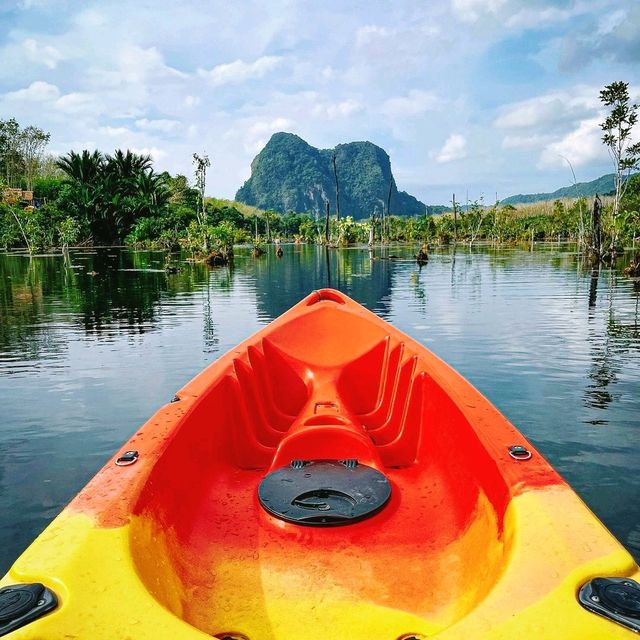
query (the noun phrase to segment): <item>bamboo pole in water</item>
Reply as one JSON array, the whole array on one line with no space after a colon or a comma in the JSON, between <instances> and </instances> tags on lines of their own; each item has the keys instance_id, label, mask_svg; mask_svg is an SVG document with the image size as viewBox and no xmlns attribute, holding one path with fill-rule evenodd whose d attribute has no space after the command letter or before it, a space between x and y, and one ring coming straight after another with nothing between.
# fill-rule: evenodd
<instances>
[{"instance_id":1,"label":"bamboo pole in water","mask_svg":"<svg viewBox=\"0 0 640 640\"><path fill-rule=\"evenodd\" d=\"M370 247L374 244L375 238L375 213L374 211L371 215L368 246Z\"/></svg>"},{"instance_id":2,"label":"bamboo pole in water","mask_svg":"<svg viewBox=\"0 0 640 640\"><path fill-rule=\"evenodd\" d=\"M336 162L336 156L335 151L332 156L332 160L336 192L336 212L337 220L341 219L340 218L339 191L339 185L337 173Z\"/></svg>"},{"instance_id":3,"label":"bamboo pole in water","mask_svg":"<svg viewBox=\"0 0 640 640\"><path fill-rule=\"evenodd\" d=\"M330 204L328 200L326 202L326 206L325 229L325 242L328 246L329 242L329 237L330 209Z\"/></svg>"},{"instance_id":4,"label":"bamboo pole in water","mask_svg":"<svg viewBox=\"0 0 640 640\"><path fill-rule=\"evenodd\" d=\"M454 192L452 199L453 208L454 220L454 243L458 242L457 241L457 213L455 197L455 193Z\"/></svg>"},{"instance_id":5,"label":"bamboo pole in water","mask_svg":"<svg viewBox=\"0 0 640 640\"><path fill-rule=\"evenodd\" d=\"M602 203L597 193L594 200L592 215L593 241L593 249L596 259L601 259L601 215Z\"/></svg>"},{"instance_id":6,"label":"bamboo pole in water","mask_svg":"<svg viewBox=\"0 0 640 640\"><path fill-rule=\"evenodd\" d=\"M393 176L391 176L390 180L388 193L387 200L386 215L387 213L387 237L389 234L389 224L390 208L390 204L392 192L393 182L394 184Z\"/></svg>"}]
</instances>

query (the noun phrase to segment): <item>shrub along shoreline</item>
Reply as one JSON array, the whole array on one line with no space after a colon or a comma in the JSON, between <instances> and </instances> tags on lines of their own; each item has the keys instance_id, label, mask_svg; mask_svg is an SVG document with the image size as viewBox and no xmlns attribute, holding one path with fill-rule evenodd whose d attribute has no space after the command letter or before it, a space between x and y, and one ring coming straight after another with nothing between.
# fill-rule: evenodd
<instances>
[{"instance_id":1,"label":"shrub along shoreline","mask_svg":"<svg viewBox=\"0 0 640 640\"><path fill-rule=\"evenodd\" d=\"M210 250L223 250L236 244L253 243L258 246L275 240L326 243L325 218L308 213L265 211L237 202L214 198L204 198L205 225L201 225L197 216L199 193L183 175L155 174L149 157L119 151L110 156L85 151L80 154L69 154L59 161L60 169L57 174L34 178L32 202L12 202L7 196L0 204L0 249L26 248L33 252L76 245L127 246L137 248L173 250L182 249L197 255L202 253L203 235ZM459 211L433 216L388 216L384 219L354 220L351 216L331 217L329 223L329 243L338 246L369 242L426 244L473 243L481 240L502 244L549 240L573 241L587 248L592 242L592 202L580 198L516 206L498 204L489 207L475 201L465 212ZM629 181L616 224L618 242L625 247L634 247L640 239L640 176L634 176ZM605 198L602 213L602 233L604 238L612 237L614 229L610 203ZM0 194L8 192L0 183Z\"/></svg>"}]
</instances>

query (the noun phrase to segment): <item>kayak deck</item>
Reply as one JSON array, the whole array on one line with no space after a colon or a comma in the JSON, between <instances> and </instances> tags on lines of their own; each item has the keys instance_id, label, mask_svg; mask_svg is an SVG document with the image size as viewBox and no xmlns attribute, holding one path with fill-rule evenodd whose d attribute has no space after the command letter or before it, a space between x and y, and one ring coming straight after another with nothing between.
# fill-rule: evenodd
<instances>
[{"instance_id":1,"label":"kayak deck","mask_svg":"<svg viewBox=\"0 0 640 640\"><path fill-rule=\"evenodd\" d=\"M415 352L405 342L386 336L382 328L335 312L335 302L306 318L294 333L285 326L233 358L231 370L215 386L196 415L170 445L150 477L149 487L174 486L172 497L153 489L143 492L138 508L143 523L154 522L146 537L140 534L137 559L146 557L147 549L169 524L173 532L166 544L175 569L176 589L190 592L182 617L211 635L223 629L241 629L249 638L263 632L271 608L279 602L294 610L301 621L329 616L336 602L365 602L424 619L430 631L451 624L483 598L502 571L505 548L502 529L508 490L496 470L489 484L492 460L484 449L469 442L473 435L462 415L427 376ZM383 469L393 488L390 502L372 518L346 527L300 528L279 521L258 506L255 494L266 470L286 465L294 459L350 459ZM138 561L139 572L148 585L158 584L154 566ZM221 428L210 427L211 442L201 441L206 421ZM349 344L340 346L335 338L341 331L350 336ZM477 572L477 549L483 549L483 571ZM415 588L427 579L428 588Z\"/></svg>"},{"instance_id":2,"label":"kayak deck","mask_svg":"<svg viewBox=\"0 0 640 640\"><path fill-rule=\"evenodd\" d=\"M630 632L580 608L575 595L581 584L597 574L633 576L638 567L543 458L485 398L432 353L338 292L325 290L309 296L281 318L221 358L178 393L178 401L161 409L124 447L139 452L139 460L127 468L108 463L57 520L14 566L12 580L28 574L62 591L62 609L15 633L27 639L38 626L54 639L73 623L82 636L84 620L79 602L97 593L93 608L102 614L99 638L124 637L109 613L116 587L139 613L135 637L156 637L161 624L169 638L229 637L253 640L308 639L516 637L551 638L562 622L569 637L625 637ZM370 517L341 526L306 526L279 519L260 505L257 489L267 474L297 461L355 460L384 474L392 488L389 501ZM78 531L69 559L51 557L64 529ZM91 572L97 559L115 558L112 579ZM508 454L510 445L522 445L533 455L525 461ZM81 559L89 563L82 577L73 569Z\"/></svg>"}]
</instances>

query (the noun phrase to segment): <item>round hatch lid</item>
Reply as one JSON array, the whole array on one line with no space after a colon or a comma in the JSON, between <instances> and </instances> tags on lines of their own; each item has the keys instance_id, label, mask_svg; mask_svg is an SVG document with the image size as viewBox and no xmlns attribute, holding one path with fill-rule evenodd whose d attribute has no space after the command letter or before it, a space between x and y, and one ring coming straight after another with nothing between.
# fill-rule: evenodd
<instances>
[{"instance_id":1,"label":"round hatch lid","mask_svg":"<svg viewBox=\"0 0 640 640\"><path fill-rule=\"evenodd\" d=\"M610 609L619 614L640 619L640 589L637 584L634 584L628 581L622 582L611 582L602 586L599 591L601 602Z\"/></svg>"},{"instance_id":2,"label":"round hatch lid","mask_svg":"<svg viewBox=\"0 0 640 640\"><path fill-rule=\"evenodd\" d=\"M288 466L282 467L268 474L259 484L258 495L261 505L271 514L285 521L304 525L323 526L350 524L374 515L388 502L391 492L391 486L385 475L373 468L359 463L355 460L295 460Z\"/></svg>"}]
</instances>

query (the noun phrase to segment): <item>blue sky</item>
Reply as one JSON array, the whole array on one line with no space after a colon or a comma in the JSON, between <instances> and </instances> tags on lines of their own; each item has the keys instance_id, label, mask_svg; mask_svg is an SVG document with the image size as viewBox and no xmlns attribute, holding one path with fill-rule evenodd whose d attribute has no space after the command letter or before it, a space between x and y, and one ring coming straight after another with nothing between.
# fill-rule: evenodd
<instances>
[{"instance_id":1,"label":"blue sky","mask_svg":"<svg viewBox=\"0 0 640 640\"><path fill-rule=\"evenodd\" d=\"M212 159L207 192L230 198L249 175L251 160L275 131L291 131L320 148L355 140L369 140L388 150L398 186L428 203L448 203L454 190L459 199L484 197L487 201L521 192L549 191L572 182L569 159L580 182L611 171L610 159L600 141L600 88L615 80L629 81L633 95L640 99L640 0L554 0L312 1L226 2L143 0L136 2L45 0L0 1L0 118L14 117L24 125L35 124L51 132L51 152L98 148L106 152L125 147L152 154L158 169L192 175L191 155L206 151Z\"/></svg>"}]
</instances>

